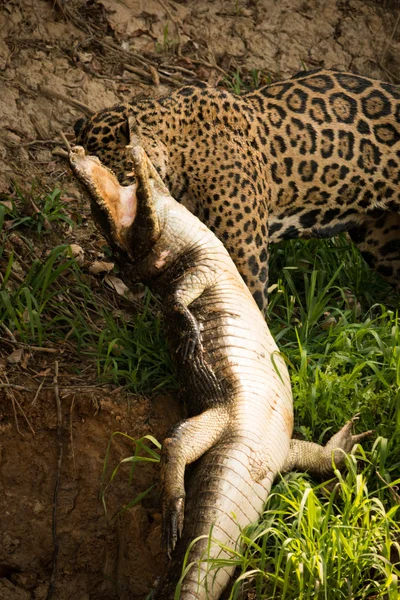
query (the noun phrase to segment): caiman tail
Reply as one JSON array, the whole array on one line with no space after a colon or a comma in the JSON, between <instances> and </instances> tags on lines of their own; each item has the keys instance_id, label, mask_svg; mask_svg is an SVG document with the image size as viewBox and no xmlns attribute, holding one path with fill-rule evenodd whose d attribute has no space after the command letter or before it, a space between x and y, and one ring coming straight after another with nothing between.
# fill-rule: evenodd
<instances>
[{"instance_id":1,"label":"caiman tail","mask_svg":"<svg viewBox=\"0 0 400 600\"><path fill-rule=\"evenodd\" d=\"M166 576L159 586L155 598L159 600L172 600L177 597L183 600L198 600L219 598L230 579L234 570L234 565L221 567L219 561L229 559L233 556L229 549L239 550L238 541L241 530L259 518L269 492L274 474L270 474L260 483L254 483L249 469L249 450L246 444L233 440L219 443L210 450L188 476L184 533L176 548ZM187 571L180 589L176 587L182 576L182 569L189 544L197 538L186 558ZM201 486L190 484L191 481L201 482Z\"/></svg>"}]
</instances>

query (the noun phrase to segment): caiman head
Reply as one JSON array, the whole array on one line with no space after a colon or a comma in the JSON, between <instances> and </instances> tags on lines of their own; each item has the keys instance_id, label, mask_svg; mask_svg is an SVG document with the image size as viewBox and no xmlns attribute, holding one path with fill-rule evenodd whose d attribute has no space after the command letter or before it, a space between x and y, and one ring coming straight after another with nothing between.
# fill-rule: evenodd
<instances>
[{"instance_id":1,"label":"caiman head","mask_svg":"<svg viewBox=\"0 0 400 600\"><path fill-rule=\"evenodd\" d=\"M131 154L135 183L128 186L121 186L113 172L102 164L97 157L86 155L83 146L74 146L69 153L69 160L73 172L89 193L92 214L97 227L107 240L120 261L127 260L131 263L135 263L148 254L161 234L160 205L169 194L158 174L141 146L137 145L139 141L132 132L131 143L126 150Z\"/></svg>"}]
</instances>

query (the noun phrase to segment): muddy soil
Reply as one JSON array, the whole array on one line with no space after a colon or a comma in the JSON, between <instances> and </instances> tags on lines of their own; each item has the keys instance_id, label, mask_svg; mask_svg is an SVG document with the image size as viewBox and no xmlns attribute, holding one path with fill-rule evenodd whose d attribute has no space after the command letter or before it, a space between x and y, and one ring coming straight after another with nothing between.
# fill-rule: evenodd
<instances>
[{"instance_id":1,"label":"muddy soil","mask_svg":"<svg viewBox=\"0 0 400 600\"><path fill-rule=\"evenodd\" d=\"M59 152L61 129L72 142L75 119L103 107L141 95L159 95L196 77L219 85L244 89L256 79L261 83L292 75L303 68L338 67L396 83L400 82L400 48L399 3L394 1L342 0L192 0L177 2L170 0L3 0L0 4L0 194L15 195L16 186L28 193L33 180L37 189L47 191L61 186L67 205L88 218L88 207ZM106 518L100 496L103 464L110 435L119 430L137 438L149 432L161 440L169 426L181 417L177 399L165 396L148 399L135 397L118 388L99 386L93 367L84 383L73 378L72 362L88 361L72 351L60 355L24 348L29 360L12 364L6 360L16 345L6 332L1 332L0 343L0 600L71 600L144 598L164 568L164 557L160 549L160 513L156 487L143 502L112 520ZM117 476L107 494L108 517L113 515L136 495L157 482L158 472L156 467L139 469L130 488L127 467ZM96 236L89 227L63 228L57 242L78 243L85 249L89 237ZM118 437L112 446L112 465L132 453L132 444ZM61 405L61 433L54 380L54 360L59 362L58 388ZM54 538L54 495L56 487L57 532ZM54 570L54 548L59 552Z\"/></svg>"}]
</instances>

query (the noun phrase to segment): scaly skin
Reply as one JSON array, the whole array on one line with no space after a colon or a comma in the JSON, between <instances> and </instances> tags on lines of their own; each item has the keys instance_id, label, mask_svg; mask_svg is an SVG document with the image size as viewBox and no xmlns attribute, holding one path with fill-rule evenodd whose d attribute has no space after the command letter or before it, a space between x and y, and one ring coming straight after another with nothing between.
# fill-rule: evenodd
<instances>
[{"instance_id":1,"label":"scaly skin","mask_svg":"<svg viewBox=\"0 0 400 600\"><path fill-rule=\"evenodd\" d=\"M288 371L261 313L224 247L214 234L183 206L172 198L141 148L137 146L131 150L137 183L125 188L121 187L112 173L93 157L85 156L83 148L75 147L69 155L73 171L89 190L95 221L111 245L129 284L141 281L162 297L171 346L187 396L188 417L170 430L163 445L161 467L163 526L163 541L168 553L173 553L173 561L165 579L160 586L157 598L172 600L181 574L183 556L191 541L201 537L190 549L187 565L193 563L184 577L179 597L184 600L218 599L233 573L233 566L210 571L203 558L228 558L237 541L241 529L257 519L262 511L274 478L278 472L298 466L315 472L332 464L332 450L338 445L346 450L359 440L351 435L351 424L345 426L336 441L326 450L315 444L293 442L290 450L293 416L292 396ZM186 466L200 459L189 492L186 509L185 472ZM342 461L342 452L334 457Z\"/></svg>"}]
</instances>

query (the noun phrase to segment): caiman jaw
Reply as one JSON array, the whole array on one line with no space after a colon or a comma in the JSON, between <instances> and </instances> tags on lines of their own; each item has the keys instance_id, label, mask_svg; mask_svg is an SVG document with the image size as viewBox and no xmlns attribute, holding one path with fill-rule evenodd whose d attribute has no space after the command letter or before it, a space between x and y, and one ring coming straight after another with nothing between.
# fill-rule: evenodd
<instances>
[{"instance_id":1,"label":"caiman jaw","mask_svg":"<svg viewBox=\"0 0 400 600\"><path fill-rule=\"evenodd\" d=\"M94 156L86 156L84 148L80 146L74 146L69 153L69 160L72 169L81 182L85 185L89 192L92 200L96 205L106 213L110 225L113 232L114 241L121 245L125 250L125 233L135 220L137 207L136 188L136 183L126 187L120 185L117 179L112 171L101 164L98 158Z\"/></svg>"}]
</instances>

